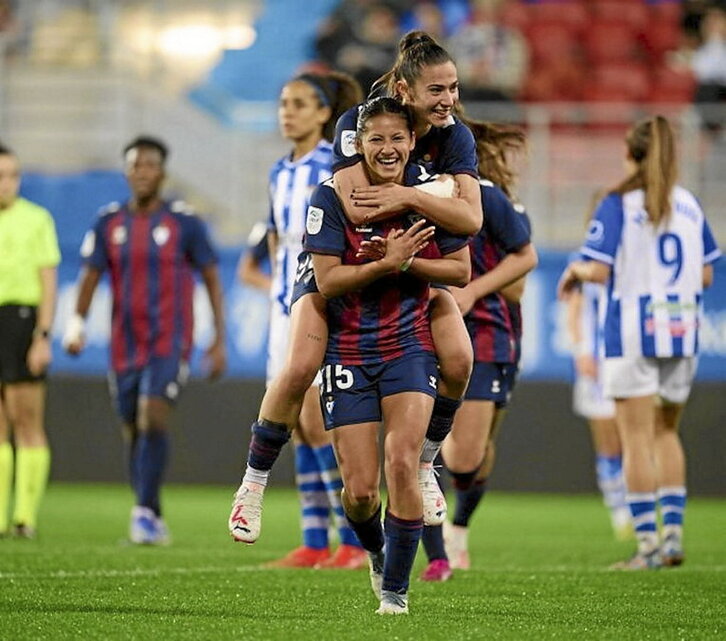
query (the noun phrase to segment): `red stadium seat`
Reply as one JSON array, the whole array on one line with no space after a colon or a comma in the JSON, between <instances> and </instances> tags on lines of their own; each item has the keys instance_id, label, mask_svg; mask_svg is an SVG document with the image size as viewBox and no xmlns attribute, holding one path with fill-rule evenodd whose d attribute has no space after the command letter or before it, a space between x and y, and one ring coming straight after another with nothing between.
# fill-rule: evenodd
<instances>
[{"instance_id":1,"label":"red stadium seat","mask_svg":"<svg viewBox=\"0 0 726 641\"><path fill-rule=\"evenodd\" d=\"M585 72L582 66L570 57L552 60L531 72L530 73L523 92L523 99L532 102L567 102L580 100Z\"/></svg>"},{"instance_id":2,"label":"red stadium seat","mask_svg":"<svg viewBox=\"0 0 726 641\"><path fill-rule=\"evenodd\" d=\"M642 40L645 48L654 60L658 62L662 61L664 54L669 51L674 51L680 47L683 35L679 23L669 20L658 19L650 23L648 27L642 34Z\"/></svg>"},{"instance_id":3,"label":"red stadium seat","mask_svg":"<svg viewBox=\"0 0 726 641\"><path fill-rule=\"evenodd\" d=\"M645 65L639 64L605 64L597 67L590 72L583 91L584 100L594 102L639 102L645 99L650 91L650 77Z\"/></svg>"},{"instance_id":4,"label":"red stadium seat","mask_svg":"<svg viewBox=\"0 0 726 641\"><path fill-rule=\"evenodd\" d=\"M649 21L649 11L647 6L640 0L636 1L620 0L607 0L595 3L591 10L592 15L594 20L599 21L622 22L627 23L636 33L642 33Z\"/></svg>"},{"instance_id":5,"label":"red stadium seat","mask_svg":"<svg viewBox=\"0 0 726 641\"><path fill-rule=\"evenodd\" d=\"M578 46L577 36L567 25L550 21L531 24L526 33L530 47L531 58L535 64L539 62L572 57Z\"/></svg>"},{"instance_id":6,"label":"red stadium seat","mask_svg":"<svg viewBox=\"0 0 726 641\"><path fill-rule=\"evenodd\" d=\"M648 97L648 102L670 104L684 104L692 102L696 85L696 79L690 71L678 71L665 66L660 68L656 71Z\"/></svg>"},{"instance_id":7,"label":"red stadium seat","mask_svg":"<svg viewBox=\"0 0 726 641\"><path fill-rule=\"evenodd\" d=\"M575 32L582 32L586 28L590 18L585 3L571 1L569 2L557 2L536 4L528 6L530 24L534 24L546 22L560 24Z\"/></svg>"},{"instance_id":8,"label":"red stadium seat","mask_svg":"<svg viewBox=\"0 0 726 641\"><path fill-rule=\"evenodd\" d=\"M584 36L584 47L588 58L591 64L596 65L606 63L626 62L640 57L641 52L636 32L626 23L619 21L599 21L593 23Z\"/></svg>"}]
</instances>

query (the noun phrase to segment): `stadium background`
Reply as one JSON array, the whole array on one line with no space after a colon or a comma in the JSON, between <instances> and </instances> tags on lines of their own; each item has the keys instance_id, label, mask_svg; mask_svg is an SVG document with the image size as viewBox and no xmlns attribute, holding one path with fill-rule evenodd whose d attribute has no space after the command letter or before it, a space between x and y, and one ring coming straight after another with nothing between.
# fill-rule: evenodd
<instances>
[{"instance_id":1,"label":"stadium background","mask_svg":"<svg viewBox=\"0 0 726 641\"><path fill-rule=\"evenodd\" d=\"M266 296L236 283L235 270L249 228L267 215L266 170L287 148L275 130L276 96L284 81L300 69L322 66L314 44L336 10L369 11L378 3L333 0L159 1L154 2L19 0L0 4L3 54L0 58L0 137L17 151L25 166L22 194L48 207L54 215L63 254L48 409L48 428L54 452L54 480L121 481L124 477L120 439L105 387L109 306L108 288L97 291L89 323L89 347L79 360L63 355L58 339L72 306L80 240L99 206L126 197L125 181L119 170L122 144L141 131L159 135L171 145L169 193L190 200L209 222L220 250L228 325L229 371L226 380L212 385L200 378L199 350L195 356L194 378L180 403L171 481L236 483L248 432L262 394L267 330ZM675 62L685 42L681 2L632 0L529 2L502 2L497 18L502 26L519 31L528 49L527 74L518 90L505 101L483 102L463 98L470 115L519 123L527 128L532 150L523 168L520 195L532 218L541 264L529 278L524 306L525 332L521 382L502 435L493 486L509 490L594 491L589 438L584 424L570 414L571 367L561 308L554 296L556 281L570 252L577 247L594 192L614 183L622 172L622 133L637 116L658 111L670 116L680 131L682 182L700 197L722 249L726 244L726 221L721 210L726 199L726 142L720 132L703 129L700 112L691 103L696 80ZM684 421L684 439L690 461L689 486L694 494L726 494L722 471L726 448L722 395L726 378L726 266L717 265L716 286L708 292L698 381ZM396 28L401 31L423 21L422 5L436 5L445 19L442 30L457 33L474 3L458 0L434 2L387 2L401 13ZM581 74L566 84L543 89L538 80L556 72L554 60L567 62ZM210 313L200 290L196 314L196 339L202 349L209 336ZM293 480L290 451L275 473L282 482Z\"/></svg>"}]
</instances>

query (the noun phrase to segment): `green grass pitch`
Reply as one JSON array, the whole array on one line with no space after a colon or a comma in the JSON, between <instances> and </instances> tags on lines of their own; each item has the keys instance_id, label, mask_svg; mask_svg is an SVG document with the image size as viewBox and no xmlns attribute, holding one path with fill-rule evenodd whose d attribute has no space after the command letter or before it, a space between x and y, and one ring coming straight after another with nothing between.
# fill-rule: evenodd
<instances>
[{"instance_id":1,"label":"green grass pitch","mask_svg":"<svg viewBox=\"0 0 726 641\"><path fill-rule=\"evenodd\" d=\"M174 543L166 548L134 547L124 542L131 499L130 492L122 486L53 484L45 498L38 540L0 540L0 639L140 639L205 639L353 641L540 639L726 639L726 499L690 499L687 514L687 561L681 568L637 573L610 572L606 566L629 555L634 545L612 540L604 509L596 496L529 495L490 493L476 514L471 533L472 569L441 585L411 581L409 617L379 617L366 572L260 569L259 564L282 555L299 542L298 513L294 491L273 489L266 494L262 537L253 547L232 543L225 528L233 488L172 486L165 490L166 513ZM420 573L424 560L419 553L413 575Z\"/></svg>"}]
</instances>

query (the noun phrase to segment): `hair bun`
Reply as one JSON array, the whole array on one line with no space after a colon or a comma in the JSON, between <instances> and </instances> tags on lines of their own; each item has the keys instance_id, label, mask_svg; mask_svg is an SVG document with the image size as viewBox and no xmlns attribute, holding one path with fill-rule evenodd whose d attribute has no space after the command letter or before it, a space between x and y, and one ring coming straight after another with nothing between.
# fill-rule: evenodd
<instances>
[{"instance_id":1,"label":"hair bun","mask_svg":"<svg viewBox=\"0 0 726 641\"><path fill-rule=\"evenodd\" d=\"M412 31L406 34L401 40L399 44L399 51L402 53L415 46L423 44L436 44L435 40L427 33L419 30L420 31Z\"/></svg>"}]
</instances>

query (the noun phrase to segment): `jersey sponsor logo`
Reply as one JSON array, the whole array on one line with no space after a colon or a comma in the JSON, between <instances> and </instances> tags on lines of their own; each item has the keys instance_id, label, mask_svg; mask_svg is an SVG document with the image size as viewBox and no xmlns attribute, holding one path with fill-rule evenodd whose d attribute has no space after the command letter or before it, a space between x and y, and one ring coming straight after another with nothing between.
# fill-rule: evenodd
<instances>
[{"instance_id":1,"label":"jersey sponsor logo","mask_svg":"<svg viewBox=\"0 0 726 641\"><path fill-rule=\"evenodd\" d=\"M158 246L163 246L169 239L171 233L169 228L165 225L159 225L152 230L152 236L154 240Z\"/></svg>"},{"instance_id":2,"label":"jersey sponsor logo","mask_svg":"<svg viewBox=\"0 0 726 641\"><path fill-rule=\"evenodd\" d=\"M603 239L604 235L604 227L602 222L598 220L592 220L590 223L587 234L587 241L594 243L599 243Z\"/></svg>"},{"instance_id":3,"label":"jersey sponsor logo","mask_svg":"<svg viewBox=\"0 0 726 641\"><path fill-rule=\"evenodd\" d=\"M314 206L309 206L307 211L306 226L306 230L309 235L316 235L321 231L324 213L322 209Z\"/></svg>"},{"instance_id":4,"label":"jersey sponsor logo","mask_svg":"<svg viewBox=\"0 0 726 641\"><path fill-rule=\"evenodd\" d=\"M329 400L325 402L325 407L328 414L331 414L333 410L334 406L334 400Z\"/></svg>"},{"instance_id":5,"label":"jersey sponsor logo","mask_svg":"<svg viewBox=\"0 0 726 641\"><path fill-rule=\"evenodd\" d=\"M127 239L127 232L126 227L120 226L114 228L111 237L111 241L113 244L120 245L125 243Z\"/></svg>"},{"instance_id":6,"label":"jersey sponsor logo","mask_svg":"<svg viewBox=\"0 0 726 641\"><path fill-rule=\"evenodd\" d=\"M81 244L80 253L81 257L86 258L91 256L95 248L95 233L93 230L89 230L85 234Z\"/></svg>"},{"instance_id":7,"label":"jersey sponsor logo","mask_svg":"<svg viewBox=\"0 0 726 641\"><path fill-rule=\"evenodd\" d=\"M341 150L344 156L349 157L355 156L357 152L355 144L356 132L353 130L344 130L341 134Z\"/></svg>"},{"instance_id":8,"label":"jersey sponsor logo","mask_svg":"<svg viewBox=\"0 0 726 641\"><path fill-rule=\"evenodd\" d=\"M429 384L433 389L437 389L437 383L438 381L436 376L430 375L429 378Z\"/></svg>"}]
</instances>

